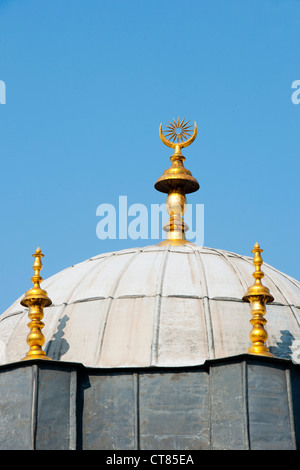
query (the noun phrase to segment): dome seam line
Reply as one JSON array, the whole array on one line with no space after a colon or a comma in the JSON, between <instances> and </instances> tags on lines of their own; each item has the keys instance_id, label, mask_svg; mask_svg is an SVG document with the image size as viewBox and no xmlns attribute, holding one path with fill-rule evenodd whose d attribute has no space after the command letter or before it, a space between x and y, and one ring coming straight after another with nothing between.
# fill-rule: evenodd
<instances>
[{"instance_id":1,"label":"dome seam line","mask_svg":"<svg viewBox=\"0 0 300 470\"><path fill-rule=\"evenodd\" d=\"M161 303L163 287L168 256L170 250L167 244L163 252L162 259L161 264L162 262L162 268L159 272L161 273L159 281L159 287L160 291L156 297L155 314L153 328L153 339L151 349L151 356L150 365L152 366L157 364L158 358L158 349L159 339L160 327L161 307Z\"/></svg>"},{"instance_id":2,"label":"dome seam line","mask_svg":"<svg viewBox=\"0 0 300 470\"><path fill-rule=\"evenodd\" d=\"M199 262L197 263L200 285L202 285L202 278L203 276L203 288L206 294L203 298L203 307L206 330L208 350L209 359L213 359L215 356L214 337L212 323L211 313L210 306L208 301L209 297L208 292L208 285L205 267L202 255L199 250L193 250L196 258ZM201 265L202 270L200 273L199 264ZM201 274L202 271L202 275Z\"/></svg>"}]
</instances>

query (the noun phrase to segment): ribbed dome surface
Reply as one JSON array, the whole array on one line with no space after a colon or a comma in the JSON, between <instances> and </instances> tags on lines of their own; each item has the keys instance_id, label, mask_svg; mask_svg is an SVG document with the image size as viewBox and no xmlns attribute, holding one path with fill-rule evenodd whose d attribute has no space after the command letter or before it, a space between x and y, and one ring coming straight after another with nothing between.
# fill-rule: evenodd
<instances>
[{"instance_id":1,"label":"ribbed dome surface","mask_svg":"<svg viewBox=\"0 0 300 470\"><path fill-rule=\"evenodd\" d=\"M42 282L42 287L46 289L53 305L44 309L44 320L45 350L52 359L76 362L93 367L182 366L201 364L207 359L231 356L246 353L250 344L249 335L251 328L250 306L241 300L248 287L253 284L252 274L254 267L251 258L220 250L188 245L182 246L159 246L155 245L102 254L66 269ZM264 283L276 300L267 306L266 327L269 336L267 346L276 357L291 359L294 340L300 340L300 283L270 266L263 263ZM21 307L19 298L0 318L0 364L17 361L23 357L28 349L26 337L29 332L27 310Z\"/></svg>"}]
</instances>

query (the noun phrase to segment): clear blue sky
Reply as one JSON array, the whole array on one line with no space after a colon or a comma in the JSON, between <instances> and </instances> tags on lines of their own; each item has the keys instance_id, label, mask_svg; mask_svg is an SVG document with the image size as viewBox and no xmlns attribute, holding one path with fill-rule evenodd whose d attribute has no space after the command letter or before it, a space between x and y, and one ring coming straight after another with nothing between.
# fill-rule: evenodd
<instances>
[{"instance_id":1,"label":"clear blue sky","mask_svg":"<svg viewBox=\"0 0 300 470\"><path fill-rule=\"evenodd\" d=\"M187 1L169 0L0 0L0 79L6 84L6 104L0 106L0 146L1 164L0 205L1 227L0 311L2 312L31 285L33 254L38 244L45 254L42 276L46 278L67 267L103 252L156 243L150 240L99 240L96 235L96 208L103 203L118 205L119 195L127 195L129 205L139 203L147 205L165 202L165 195L154 190L155 181L169 165L170 150L161 143L158 134L159 124L180 115L198 123L198 137L192 146L185 150L186 166L199 181L201 189L188 197L188 202L205 206L205 245L249 256L256 240L264 248L263 260L300 281L299 248L299 142L300 106L292 103L292 82L300 79L300 2L295 0L191 0Z\"/></svg>"}]
</instances>

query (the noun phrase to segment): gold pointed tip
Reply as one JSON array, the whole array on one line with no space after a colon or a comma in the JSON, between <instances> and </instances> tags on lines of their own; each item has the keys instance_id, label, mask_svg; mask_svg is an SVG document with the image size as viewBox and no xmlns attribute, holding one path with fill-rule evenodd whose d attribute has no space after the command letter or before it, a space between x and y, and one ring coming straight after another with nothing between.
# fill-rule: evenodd
<instances>
[{"instance_id":1,"label":"gold pointed tip","mask_svg":"<svg viewBox=\"0 0 300 470\"><path fill-rule=\"evenodd\" d=\"M35 257L44 257L44 256L41 251L40 247L37 247L36 251L35 252L32 256Z\"/></svg>"},{"instance_id":2,"label":"gold pointed tip","mask_svg":"<svg viewBox=\"0 0 300 470\"><path fill-rule=\"evenodd\" d=\"M257 241L254 246L254 249L250 251L253 253L259 253L263 252L263 249L261 249L259 244Z\"/></svg>"}]
</instances>

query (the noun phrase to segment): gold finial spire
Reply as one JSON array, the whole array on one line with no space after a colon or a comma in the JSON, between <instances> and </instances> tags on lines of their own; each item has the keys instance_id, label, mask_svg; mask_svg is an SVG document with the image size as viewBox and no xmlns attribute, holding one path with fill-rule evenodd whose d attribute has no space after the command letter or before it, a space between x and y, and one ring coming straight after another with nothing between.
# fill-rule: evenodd
<instances>
[{"instance_id":1,"label":"gold finial spire","mask_svg":"<svg viewBox=\"0 0 300 470\"><path fill-rule=\"evenodd\" d=\"M51 305L51 301L48 297L47 292L40 287L40 283L44 279L39 275L42 268L41 258L45 256L41 253L41 249L38 247L33 255L32 255L35 259L33 266L34 271L34 275L31 279L32 283L34 284L32 288L26 292L25 296L21 301L21 305L29 307L28 317L31 320L28 324L30 331L27 337L27 342L30 348L25 357L20 360L37 359L50 359L42 349L45 339L41 330L45 324L41 321L44 315L43 310L44 307Z\"/></svg>"},{"instance_id":2,"label":"gold finial spire","mask_svg":"<svg viewBox=\"0 0 300 470\"><path fill-rule=\"evenodd\" d=\"M170 158L172 163L170 168L164 171L163 175L156 181L155 188L159 191L168 194L166 203L168 212L170 216L169 222L163 227L167 234L167 238L160 245L170 244L175 245L188 244L185 237L185 232L189 229L183 220L183 215L185 211L186 199L186 194L194 192L199 189L199 183L183 165L185 158L181 153L181 148L187 147L195 140L197 133L197 126L195 121L194 126L194 130L189 129L193 126L188 125L189 121L185 122L185 118L180 121L179 116L177 121L169 122L170 126L167 126L166 137L163 133L162 122L159 129L159 134L163 143L176 150Z\"/></svg>"},{"instance_id":3,"label":"gold finial spire","mask_svg":"<svg viewBox=\"0 0 300 470\"><path fill-rule=\"evenodd\" d=\"M244 302L250 302L252 318L250 322L253 326L249 336L253 346L250 346L247 353L268 356L273 356L265 345L268 336L264 326L267 322L264 316L266 313L266 309L265 304L273 302L274 298L270 293L268 288L262 285L261 279L265 276L261 269L263 262L261 255L263 251L260 247L258 243L256 243L253 250L250 252L254 253L253 263L255 267L255 271L252 275L255 280L254 285L250 286L247 292L243 298Z\"/></svg>"}]
</instances>

